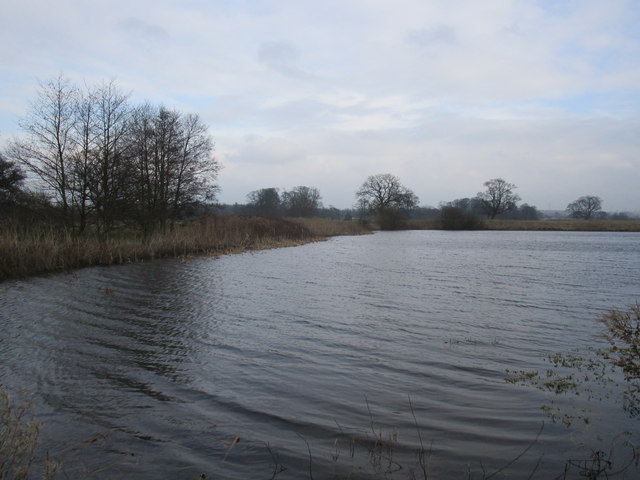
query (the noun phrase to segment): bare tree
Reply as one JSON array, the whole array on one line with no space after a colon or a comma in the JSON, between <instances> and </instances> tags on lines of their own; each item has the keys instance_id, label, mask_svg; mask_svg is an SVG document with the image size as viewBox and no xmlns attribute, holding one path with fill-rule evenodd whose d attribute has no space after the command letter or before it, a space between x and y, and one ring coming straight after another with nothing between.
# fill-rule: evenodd
<instances>
[{"instance_id":1,"label":"bare tree","mask_svg":"<svg viewBox=\"0 0 640 480\"><path fill-rule=\"evenodd\" d=\"M75 99L74 112L75 117L73 126L74 144L75 148L72 154L71 177L70 184L73 210L78 222L78 228L81 233L86 226L89 213L93 210L91 200L91 189L92 173L95 167L96 159L96 140L97 134L96 123L96 108L93 96L86 92L78 92Z\"/></svg>"},{"instance_id":2,"label":"bare tree","mask_svg":"<svg viewBox=\"0 0 640 480\"><path fill-rule=\"evenodd\" d=\"M114 81L103 83L93 93L95 108L95 164L92 170L91 189L91 199L98 218L99 227L102 232L107 232L113 228L116 218L121 214L126 212L122 208L126 202L127 183L130 179L127 162L130 121L132 110L128 103L128 95L122 93Z\"/></svg>"},{"instance_id":3,"label":"bare tree","mask_svg":"<svg viewBox=\"0 0 640 480\"><path fill-rule=\"evenodd\" d=\"M320 193L318 189L314 187L298 186L289 191L283 192L282 199L282 203L286 213L286 215L293 217L313 217L322 206Z\"/></svg>"},{"instance_id":4,"label":"bare tree","mask_svg":"<svg viewBox=\"0 0 640 480\"><path fill-rule=\"evenodd\" d=\"M513 184L507 182L501 178L497 178L485 182L483 186L487 187L485 191L478 193L477 198L481 205L484 212L492 219L501 214L516 208L520 197L512 191L517 187Z\"/></svg>"},{"instance_id":5,"label":"bare tree","mask_svg":"<svg viewBox=\"0 0 640 480\"><path fill-rule=\"evenodd\" d=\"M161 106L142 105L134 108L113 80L81 91L62 77L42 85L37 99L23 124L26 134L24 139L14 141L10 149L11 157L36 174L61 207L68 225L73 225L82 231L90 220L95 221L100 232L106 233L119 225L136 222L146 234L158 227L164 229L201 200L214 200L217 189L215 182L220 166L212 155L213 142L205 126L197 115L181 113Z\"/></svg>"},{"instance_id":6,"label":"bare tree","mask_svg":"<svg viewBox=\"0 0 640 480\"><path fill-rule=\"evenodd\" d=\"M218 190L215 180L220 169L220 165L213 156L214 145L206 125L202 122L197 114L189 114L180 118L179 147L175 163L173 165L175 171L173 177L171 214L173 218L177 218L183 213L184 209L199 199L213 201Z\"/></svg>"},{"instance_id":7,"label":"bare tree","mask_svg":"<svg viewBox=\"0 0 640 480\"><path fill-rule=\"evenodd\" d=\"M55 80L40 84L36 99L26 117L19 123L26 135L21 139L15 139L9 146L8 154L15 160L36 175L61 208L66 222L70 220L71 191L70 178L73 163L72 158L74 146L73 130L75 118L74 109L77 91L66 78L60 76Z\"/></svg>"},{"instance_id":8,"label":"bare tree","mask_svg":"<svg viewBox=\"0 0 640 480\"><path fill-rule=\"evenodd\" d=\"M409 210L418 205L418 197L410 190L402 185L398 177L391 174L376 174L368 177L356 193L359 204L363 206L371 213L379 214L386 210L392 209L403 210Z\"/></svg>"},{"instance_id":9,"label":"bare tree","mask_svg":"<svg viewBox=\"0 0 640 480\"><path fill-rule=\"evenodd\" d=\"M568 204L566 210L571 217L588 220L599 214L601 212L602 202L601 198L596 196L583 196Z\"/></svg>"},{"instance_id":10,"label":"bare tree","mask_svg":"<svg viewBox=\"0 0 640 480\"><path fill-rule=\"evenodd\" d=\"M410 190L402 185L398 177L390 174L376 174L368 177L356 193L358 207L363 214L374 214L380 227L385 230L392 230L403 228L409 211L415 208L418 203L418 197Z\"/></svg>"}]
</instances>

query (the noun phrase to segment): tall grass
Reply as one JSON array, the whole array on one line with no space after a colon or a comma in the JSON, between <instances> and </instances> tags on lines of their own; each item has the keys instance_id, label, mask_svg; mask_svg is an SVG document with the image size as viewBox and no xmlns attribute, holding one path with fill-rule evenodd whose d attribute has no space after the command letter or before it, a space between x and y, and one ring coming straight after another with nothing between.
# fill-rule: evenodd
<instances>
[{"instance_id":1,"label":"tall grass","mask_svg":"<svg viewBox=\"0 0 640 480\"><path fill-rule=\"evenodd\" d=\"M15 225L4 226L0 234L0 281L13 278L96 265L122 264L164 257L176 257L203 254L219 254L301 244L319 239L306 226L295 222L257 217L220 217L210 216L176 225L172 231L159 232L145 238L133 232L122 232L105 237L92 234L76 235L62 229L42 226L25 229Z\"/></svg>"},{"instance_id":2,"label":"tall grass","mask_svg":"<svg viewBox=\"0 0 640 480\"><path fill-rule=\"evenodd\" d=\"M318 237L326 237L346 235L358 235L371 232L370 225L366 225L359 221L355 220L348 221L327 219L328 218L298 218L290 220L303 225L310 230L312 234Z\"/></svg>"}]
</instances>

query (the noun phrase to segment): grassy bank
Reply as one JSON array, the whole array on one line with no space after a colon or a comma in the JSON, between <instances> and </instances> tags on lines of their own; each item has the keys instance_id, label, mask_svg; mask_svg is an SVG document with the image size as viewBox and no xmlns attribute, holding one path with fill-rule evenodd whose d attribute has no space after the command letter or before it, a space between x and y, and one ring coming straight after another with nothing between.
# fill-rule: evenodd
<instances>
[{"instance_id":1,"label":"grassy bank","mask_svg":"<svg viewBox=\"0 0 640 480\"><path fill-rule=\"evenodd\" d=\"M530 220L495 220L484 220L485 229L490 230L520 230L543 231L597 231L620 232L640 232L640 221L636 220Z\"/></svg>"},{"instance_id":2,"label":"grassy bank","mask_svg":"<svg viewBox=\"0 0 640 480\"><path fill-rule=\"evenodd\" d=\"M482 219L482 225L478 230L500 230L523 231L594 231L617 232L640 232L640 220L572 220L568 219L560 220L518 220ZM410 222L410 228L427 230L436 229L442 229L439 220L414 220Z\"/></svg>"},{"instance_id":3,"label":"grassy bank","mask_svg":"<svg viewBox=\"0 0 640 480\"><path fill-rule=\"evenodd\" d=\"M79 236L60 229L40 226L27 229L16 226L5 226L0 234L0 281L8 279L98 265L124 264L166 257L183 257L195 255L212 255L297 245L322 239L328 236L362 233L357 223L333 221L320 219L299 221L253 217L221 217L211 216L177 225L171 232L153 234L148 239L129 231L121 231L106 237L88 234Z\"/></svg>"}]
</instances>

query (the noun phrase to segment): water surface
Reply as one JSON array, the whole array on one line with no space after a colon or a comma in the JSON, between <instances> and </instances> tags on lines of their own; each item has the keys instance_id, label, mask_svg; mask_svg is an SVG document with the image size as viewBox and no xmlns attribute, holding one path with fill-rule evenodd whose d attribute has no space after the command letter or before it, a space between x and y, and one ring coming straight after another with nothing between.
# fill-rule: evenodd
<instances>
[{"instance_id":1,"label":"water surface","mask_svg":"<svg viewBox=\"0 0 640 480\"><path fill-rule=\"evenodd\" d=\"M612 308L624 308L638 301L640 281L640 235L636 233L530 232L457 232L423 231L379 233L361 237L338 237L322 243L222 257L99 268L0 284L0 385L32 401L42 427L42 447L60 460L69 478L197 478L203 472L210 478L409 478L411 471L420 472L416 450L430 450L430 471L434 478L479 478L503 467L530 447L505 473L508 478L526 477L535 470L537 479L561 473L567 460L584 454L584 442L638 426L620 413L615 399L591 406L592 425L570 429L552 423L539 407L550 398L537 390L506 384L505 369L546 369L545 355L603 343L596 317ZM376 447L375 436L381 436L388 449Z\"/></svg>"}]
</instances>

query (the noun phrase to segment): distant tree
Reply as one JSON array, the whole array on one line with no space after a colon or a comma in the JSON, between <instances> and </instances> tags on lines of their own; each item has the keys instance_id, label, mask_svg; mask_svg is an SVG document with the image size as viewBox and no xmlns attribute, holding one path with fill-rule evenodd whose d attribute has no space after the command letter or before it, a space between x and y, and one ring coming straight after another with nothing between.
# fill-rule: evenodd
<instances>
[{"instance_id":1,"label":"distant tree","mask_svg":"<svg viewBox=\"0 0 640 480\"><path fill-rule=\"evenodd\" d=\"M571 217L575 218L588 220L593 218L601 212L602 202L601 198L596 196L583 196L568 204L566 210Z\"/></svg>"},{"instance_id":2,"label":"distant tree","mask_svg":"<svg viewBox=\"0 0 640 480\"><path fill-rule=\"evenodd\" d=\"M483 205L479 198L476 197L472 198L459 198L445 204L443 205L457 208L469 214L476 215L480 215L484 213Z\"/></svg>"},{"instance_id":3,"label":"distant tree","mask_svg":"<svg viewBox=\"0 0 640 480\"><path fill-rule=\"evenodd\" d=\"M462 208L450 205L445 205L441 207L439 221L440 219L440 224L443 229L452 230L474 230L482 227L482 221L470 211L462 209Z\"/></svg>"},{"instance_id":4,"label":"distant tree","mask_svg":"<svg viewBox=\"0 0 640 480\"><path fill-rule=\"evenodd\" d=\"M614 220L630 220L631 216L626 212L614 212L609 215L609 219Z\"/></svg>"},{"instance_id":5,"label":"distant tree","mask_svg":"<svg viewBox=\"0 0 640 480\"><path fill-rule=\"evenodd\" d=\"M369 176L356 193L357 198L369 211L377 214L387 209L394 209L409 210L416 207L418 203L418 197L410 190L402 185L398 177L390 174L378 174Z\"/></svg>"},{"instance_id":6,"label":"distant tree","mask_svg":"<svg viewBox=\"0 0 640 480\"><path fill-rule=\"evenodd\" d=\"M17 203L22 192L23 182L25 178L25 174L19 166L7 159L0 152L0 211L7 209Z\"/></svg>"},{"instance_id":7,"label":"distant tree","mask_svg":"<svg viewBox=\"0 0 640 480\"><path fill-rule=\"evenodd\" d=\"M327 218L331 219L338 220L344 217L344 212L337 208L333 206L327 207L322 207L318 209L318 215L322 218Z\"/></svg>"},{"instance_id":8,"label":"distant tree","mask_svg":"<svg viewBox=\"0 0 640 480\"><path fill-rule=\"evenodd\" d=\"M418 197L409 189L402 185L398 177L391 174L376 174L368 177L356 193L356 197L358 201L358 208L363 212L375 215L382 229L396 229L402 227L402 221L407 217L407 213L418 205Z\"/></svg>"},{"instance_id":9,"label":"distant tree","mask_svg":"<svg viewBox=\"0 0 640 480\"><path fill-rule=\"evenodd\" d=\"M248 205L247 204L248 210L251 214L268 217L279 217L281 214L281 201L278 189L271 187L257 190L251 192L247 195Z\"/></svg>"},{"instance_id":10,"label":"distant tree","mask_svg":"<svg viewBox=\"0 0 640 480\"><path fill-rule=\"evenodd\" d=\"M478 193L477 198L482 206L482 208L489 218L494 219L496 216L511 210L515 209L520 198L517 194L513 193L513 189L518 188L513 184L507 182L500 178L496 178L483 183L487 190Z\"/></svg>"},{"instance_id":11,"label":"distant tree","mask_svg":"<svg viewBox=\"0 0 640 480\"><path fill-rule=\"evenodd\" d=\"M518 207L517 212L518 210L518 218L522 220L540 220L540 214L535 206L531 205L525 203Z\"/></svg>"},{"instance_id":12,"label":"distant tree","mask_svg":"<svg viewBox=\"0 0 640 480\"><path fill-rule=\"evenodd\" d=\"M318 210L322 206L320 193L317 188L304 186L298 186L289 191L282 192L282 206L287 216L296 217L312 217L316 215Z\"/></svg>"},{"instance_id":13,"label":"distant tree","mask_svg":"<svg viewBox=\"0 0 640 480\"><path fill-rule=\"evenodd\" d=\"M530 205L525 203L512 210L500 216L502 218L518 220L540 220L540 214L535 206Z\"/></svg>"},{"instance_id":14,"label":"distant tree","mask_svg":"<svg viewBox=\"0 0 640 480\"><path fill-rule=\"evenodd\" d=\"M440 213L440 209L432 207L424 206L420 206L422 207L417 207L411 210L409 217L412 219L420 220L424 220L435 219L439 217Z\"/></svg>"}]
</instances>

